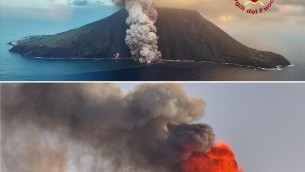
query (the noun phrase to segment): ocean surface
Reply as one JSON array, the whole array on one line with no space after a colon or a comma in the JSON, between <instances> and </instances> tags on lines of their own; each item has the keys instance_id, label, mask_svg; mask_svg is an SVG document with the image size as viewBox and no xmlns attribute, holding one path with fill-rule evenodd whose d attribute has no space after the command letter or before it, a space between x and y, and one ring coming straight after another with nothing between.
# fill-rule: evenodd
<instances>
[{"instance_id":1,"label":"ocean surface","mask_svg":"<svg viewBox=\"0 0 305 172\"><path fill-rule=\"evenodd\" d=\"M51 20L46 20L35 18L17 16L1 15L0 34L0 39L1 43L0 48L0 80L3 81L143 81L194 81L198 80L203 81L305 81L305 55L291 50L289 46L279 52L290 60L295 65L275 70L266 70L211 63L203 62L162 62L158 64L143 65L135 63L129 59L121 60L109 59L105 60L97 59L55 59L27 58L8 52L11 47L8 43L13 40L17 40L30 35L43 35L59 33L70 29L79 27L88 23L98 20L111 14L119 9L115 7L98 7L94 8L76 8L68 18L63 21Z\"/></svg>"}]
</instances>

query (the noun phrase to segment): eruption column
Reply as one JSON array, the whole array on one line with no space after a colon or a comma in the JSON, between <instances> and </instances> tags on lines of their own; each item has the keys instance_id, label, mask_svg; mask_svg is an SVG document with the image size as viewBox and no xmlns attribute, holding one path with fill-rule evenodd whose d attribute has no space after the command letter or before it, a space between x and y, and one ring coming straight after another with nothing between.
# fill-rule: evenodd
<instances>
[{"instance_id":1,"label":"eruption column","mask_svg":"<svg viewBox=\"0 0 305 172\"><path fill-rule=\"evenodd\" d=\"M214 145L215 134L212 127L207 124L196 124L195 122L204 115L205 104L203 100L189 96L185 91L182 85L176 84L145 84L137 86L134 90L127 93L123 92L119 85L109 84L1 84L1 154L3 158L1 171L6 172L70 172L81 172L85 171L94 172L106 171L111 172L175 172L180 171L187 172L203 172L198 169L205 169L213 165L212 170L204 172L237 172L237 164L231 150L226 147Z\"/></svg>"},{"instance_id":2,"label":"eruption column","mask_svg":"<svg viewBox=\"0 0 305 172\"><path fill-rule=\"evenodd\" d=\"M152 3L153 5L153 0L112 0L116 5L121 6L125 6L125 7L129 14L129 16L125 22L131 27L126 31L127 34L125 39L126 43L130 49L132 58L136 61L143 63L150 63L158 61L162 57L161 53L158 49L158 42L157 29L155 25L158 15L157 11L153 8Z\"/></svg>"}]
</instances>

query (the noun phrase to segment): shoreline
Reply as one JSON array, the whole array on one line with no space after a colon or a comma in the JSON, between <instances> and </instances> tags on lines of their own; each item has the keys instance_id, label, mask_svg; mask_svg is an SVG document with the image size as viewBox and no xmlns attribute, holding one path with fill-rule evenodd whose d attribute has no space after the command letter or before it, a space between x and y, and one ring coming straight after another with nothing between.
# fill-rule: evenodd
<instances>
[{"instance_id":1,"label":"shoreline","mask_svg":"<svg viewBox=\"0 0 305 172\"><path fill-rule=\"evenodd\" d=\"M166 62L177 63L207 63L224 65L231 66L239 67L244 68L248 68L248 69L252 68L253 70L272 71L279 71L284 70L284 68L290 67L294 67L295 65L295 64L289 61L291 64L287 66L279 65L274 68L268 68L260 67L248 66L239 64L229 63L222 63L210 61L204 61L186 60L168 60L160 59L159 61L155 63L145 64L138 63L140 67L141 66L148 66L162 63ZM131 58L87 58L69 57L64 57L66 58L58 57L60 58L54 57L26 57L14 52L9 52L11 53L19 56L24 58L28 58L44 60L129 60L134 60Z\"/></svg>"}]
</instances>

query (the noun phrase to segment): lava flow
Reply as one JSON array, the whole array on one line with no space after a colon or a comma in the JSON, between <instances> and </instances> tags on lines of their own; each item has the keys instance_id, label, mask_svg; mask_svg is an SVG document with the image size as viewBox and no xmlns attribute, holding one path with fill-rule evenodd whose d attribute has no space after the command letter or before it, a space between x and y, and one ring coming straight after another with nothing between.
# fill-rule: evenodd
<instances>
[{"instance_id":1,"label":"lava flow","mask_svg":"<svg viewBox=\"0 0 305 172\"><path fill-rule=\"evenodd\" d=\"M184 160L180 165L181 165L181 171L184 172L243 172L238 166L237 162L234 156L234 154L232 150L228 145L221 143L215 145L211 148L205 153L199 152L193 152L188 159Z\"/></svg>"}]
</instances>

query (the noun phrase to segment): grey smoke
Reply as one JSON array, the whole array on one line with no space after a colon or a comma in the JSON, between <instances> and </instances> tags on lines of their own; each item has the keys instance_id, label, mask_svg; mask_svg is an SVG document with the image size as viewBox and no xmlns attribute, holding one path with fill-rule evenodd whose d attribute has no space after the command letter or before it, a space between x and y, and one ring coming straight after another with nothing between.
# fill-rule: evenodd
<instances>
[{"instance_id":1,"label":"grey smoke","mask_svg":"<svg viewBox=\"0 0 305 172\"><path fill-rule=\"evenodd\" d=\"M156 10L153 6L153 0L112 0L115 5L121 6L125 6L125 7L129 14L129 16L125 22L131 27L126 31L127 34L125 39L126 43L130 49L133 59L141 63L150 63L158 61L162 57L161 53L158 49L158 42L157 29L155 25L157 20L158 14Z\"/></svg>"},{"instance_id":2,"label":"grey smoke","mask_svg":"<svg viewBox=\"0 0 305 172\"><path fill-rule=\"evenodd\" d=\"M1 84L1 155L2 159L1 166L1 171L6 172L18 171L23 172L63 172L70 171L77 172L87 171L94 172L107 171L112 172L161 171L178 171L177 163L184 157L179 157L185 145L192 145L198 150L204 151L212 146L214 141L213 129L206 124L192 124L198 119L202 117L204 112L204 101L187 95L182 86L177 84L147 84L141 85L131 92L124 93L119 85L107 84Z\"/></svg>"},{"instance_id":3,"label":"grey smoke","mask_svg":"<svg viewBox=\"0 0 305 172\"><path fill-rule=\"evenodd\" d=\"M181 124L177 126L169 124L168 127L170 135L169 136L169 141L170 139L172 144L173 143L180 145L185 145L189 146L188 149L189 150L191 145L194 151L203 151L213 146L214 137L213 130L211 127L205 124L196 124L191 125L185 124Z\"/></svg>"}]
</instances>

